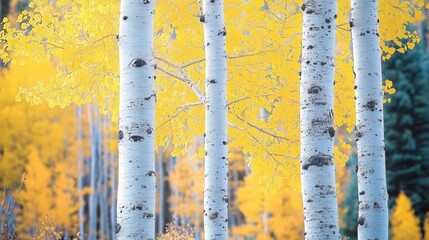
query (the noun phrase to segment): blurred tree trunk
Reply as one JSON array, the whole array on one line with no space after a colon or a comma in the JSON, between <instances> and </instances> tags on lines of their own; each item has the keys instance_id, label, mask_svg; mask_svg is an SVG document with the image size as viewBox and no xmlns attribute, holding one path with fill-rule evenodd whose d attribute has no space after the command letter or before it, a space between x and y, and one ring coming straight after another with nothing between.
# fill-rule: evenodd
<instances>
[{"instance_id":1,"label":"blurred tree trunk","mask_svg":"<svg viewBox=\"0 0 429 240\"><path fill-rule=\"evenodd\" d=\"M95 125L97 120L95 116L94 107L93 105L87 105L87 111L89 128L90 144L90 162L89 166L90 172L89 170L90 186L91 192L89 196L89 204L88 202L89 210L89 214L88 237L89 240L95 240L97 235L97 207L98 189L96 183L98 176L97 176L99 172L97 168L98 167L97 160L98 162L97 149L97 139Z\"/></svg>"},{"instance_id":2,"label":"blurred tree trunk","mask_svg":"<svg viewBox=\"0 0 429 240\"><path fill-rule=\"evenodd\" d=\"M82 106L77 106L76 110L77 132L77 158L78 174L78 178L79 208L78 212L79 220L79 232L81 236L85 236L85 227L84 229L85 221L85 215L84 211L85 203L83 192L84 169L84 162L82 140L83 140L82 119L83 115L82 110Z\"/></svg>"}]
</instances>

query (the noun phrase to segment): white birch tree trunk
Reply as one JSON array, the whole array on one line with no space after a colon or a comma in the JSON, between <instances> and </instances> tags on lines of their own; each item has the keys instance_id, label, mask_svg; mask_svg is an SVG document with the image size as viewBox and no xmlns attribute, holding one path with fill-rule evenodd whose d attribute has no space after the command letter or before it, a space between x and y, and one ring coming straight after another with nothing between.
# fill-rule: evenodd
<instances>
[{"instance_id":1,"label":"white birch tree trunk","mask_svg":"<svg viewBox=\"0 0 429 240\"><path fill-rule=\"evenodd\" d=\"M87 105L87 110L89 130L90 142L90 149L91 149L89 169L90 183L91 192L89 196L89 204L88 202L89 209L89 213L88 240L96 240L97 224L97 196L96 179L98 172L96 168L97 157L96 151L97 153L96 146L96 140L94 122L95 121L92 109L93 105Z\"/></svg>"},{"instance_id":2,"label":"white birch tree trunk","mask_svg":"<svg viewBox=\"0 0 429 240\"><path fill-rule=\"evenodd\" d=\"M156 94L154 90L154 70L153 37L155 5L155 0L122 0L121 4L119 44L120 56L120 95L119 140L118 202L116 231L118 239L155 239L155 210L156 186L154 144L155 125L154 127Z\"/></svg>"},{"instance_id":3,"label":"white birch tree trunk","mask_svg":"<svg viewBox=\"0 0 429 240\"><path fill-rule=\"evenodd\" d=\"M228 161L227 156L228 152L227 143L227 117L226 94L227 68L226 41L226 32L224 20L223 0L203 0L203 12L200 18L204 28L206 64L206 100L205 123L205 177L204 200L204 228L206 240L219 240L228 238Z\"/></svg>"},{"instance_id":4,"label":"white birch tree trunk","mask_svg":"<svg viewBox=\"0 0 429 240\"><path fill-rule=\"evenodd\" d=\"M113 153L109 152L110 169L111 189L110 196L111 200L110 205L110 227L112 230L110 236L111 234L111 239L115 239L115 229L114 229L116 225L116 200L117 196L116 185L116 179L115 162L116 164L115 158Z\"/></svg>"},{"instance_id":5,"label":"white birch tree trunk","mask_svg":"<svg viewBox=\"0 0 429 240\"><path fill-rule=\"evenodd\" d=\"M300 101L301 153L301 179L304 213L305 239L340 239L338 220L338 215L334 159L334 136L333 119L335 56L335 42L337 1L327 0L306 0L302 7L303 13L303 30L301 72Z\"/></svg>"},{"instance_id":6,"label":"white birch tree trunk","mask_svg":"<svg viewBox=\"0 0 429 240\"><path fill-rule=\"evenodd\" d=\"M79 232L81 236L85 236L85 231L84 227L85 221L84 211L85 203L83 193L83 188L84 166L84 162L82 144L83 137L82 122L82 117L83 115L82 110L82 106L78 105L76 109L77 134L77 140L78 146L77 155L78 177L79 208L78 212L79 224Z\"/></svg>"},{"instance_id":7,"label":"white birch tree trunk","mask_svg":"<svg viewBox=\"0 0 429 240\"><path fill-rule=\"evenodd\" d=\"M388 197L386 186L385 158L384 143L383 99L380 48L378 29L378 0L362 1L352 0L351 5L352 9L350 22L352 34L355 79L356 107L357 118L356 129L356 136L358 156L358 170L357 174L358 178L359 202L358 235L358 239L388 239L388 207L387 203Z\"/></svg>"}]
</instances>

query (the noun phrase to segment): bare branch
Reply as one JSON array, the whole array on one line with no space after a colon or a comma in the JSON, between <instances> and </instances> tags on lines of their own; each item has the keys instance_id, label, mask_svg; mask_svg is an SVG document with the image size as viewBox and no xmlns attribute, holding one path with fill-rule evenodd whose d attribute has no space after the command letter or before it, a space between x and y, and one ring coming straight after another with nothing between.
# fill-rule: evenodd
<instances>
[{"instance_id":1,"label":"bare branch","mask_svg":"<svg viewBox=\"0 0 429 240\"><path fill-rule=\"evenodd\" d=\"M167 71L157 66L157 69L163 72L168 75L184 82L189 85L189 86L194 92L202 103L205 103L205 96L200 90L194 81L190 80L187 76L187 74L183 71L182 67L178 66L175 64L163 58L159 57L155 57L156 60L164 62L166 64L171 67L175 69L179 72L181 76L178 76Z\"/></svg>"},{"instance_id":2,"label":"bare branch","mask_svg":"<svg viewBox=\"0 0 429 240\"><path fill-rule=\"evenodd\" d=\"M271 50L266 50L268 51L263 51L255 53L245 54L235 55L227 56L228 59L234 59L246 57L255 56L263 54L269 52L273 51ZM180 67L183 69L184 69L191 66L205 61L205 58L203 58L185 64Z\"/></svg>"},{"instance_id":3,"label":"bare branch","mask_svg":"<svg viewBox=\"0 0 429 240\"><path fill-rule=\"evenodd\" d=\"M285 140L289 140L290 142L290 139L280 136L276 135L261 128L245 120L239 116L235 114L235 115L237 118L251 127L256 129L262 132L275 138Z\"/></svg>"},{"instance_id":4,"label":"bare branch","mask_svg":"<svg viewBox=\"0 0 429 240\"><path fill-rule=\"evenodd\" d=\"M228 105L225 106L230 106L230 105L246 100L253 98L250 96L245 96L247 97L243 97L232 101L226 104ZM255 96L253 96L257 98L258 97L266 97L274 95L275 94L264 94Z\"/></svg>"}]
</instances>

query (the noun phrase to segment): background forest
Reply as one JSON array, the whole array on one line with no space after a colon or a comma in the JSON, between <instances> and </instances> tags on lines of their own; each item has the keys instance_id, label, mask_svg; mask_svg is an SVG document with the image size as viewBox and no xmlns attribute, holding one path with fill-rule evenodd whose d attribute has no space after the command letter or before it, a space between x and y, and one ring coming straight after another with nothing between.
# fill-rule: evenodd
<instances>
[{"instance_id":1,"label":"background forest","mask_svg":"<svg viewBox=\"0 0 429 240\"><path fill-rule=\"evenodd\" d=\"M82 0L1 0L1 25L0 115L0 239L114 239L116 217L119 74L118 69L117 35L119 1ZM225 1L225 15L227 27L228 81L229 213L229 235L231 239L304 239L304 225L299 174L299 92L302 16L301 9L302 1ZM156 232L160 239L203 239L204 141L204 108L199 100L204 84L204 52L199 1L158 1L155 14L156 104ZM429 239L429 43L428 14L423 1L380 1L380 32L383 64L385 144L390 217L389 233L392 239ZM358 211L358 195L356 169L357 158L354 132L354 82L351 57L349 15L350 3L340 0L337 24L335 107L335 120L335 160L341 236L347 239L357 239Z\"/></svg>"}]
</instances>

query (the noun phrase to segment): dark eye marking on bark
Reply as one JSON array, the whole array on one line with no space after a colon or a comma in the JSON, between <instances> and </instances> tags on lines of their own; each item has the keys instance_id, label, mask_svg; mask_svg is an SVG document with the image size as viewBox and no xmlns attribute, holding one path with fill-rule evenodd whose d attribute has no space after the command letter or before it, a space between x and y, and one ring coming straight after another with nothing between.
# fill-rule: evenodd
<instances>
[{"instance_id":1,"label":"dark eye marking on bark","mask_svg":"<svg viewBox=\"0 0 429 240\"><path fill-rule=\"evenodd\" d=\"M301 7L301 10L304 11L305 11L306 7L306 6L305 2Z\"/></svg>"},{"instance_id":2,"label":"dark eye marking on bark","mask_svg":"<svg viewBox=\"0 0 429 240\"><path fill-rule=\"evenodd\" d=\"M209 217L210 220L214 220L214 219L218 218L219 213L217 212L210 214Z\"/></svg>"},{"instance_id":3,"label":"dark eye marking on bark","mask_svg":"<svg viewBox=\"0 0 429 240\"><path fill-rule=\"evenodd\" d=\"M359 217L358 222L359 225L364 225L365 223L365 218L363 217Z\"/></svg>"},{"instance_id":4,"label":"dark eye marking on bark","mask_svg":"<svg viewBox=\"0 0 429 240\"><path fill-rule=\"evenodd\" d=\"M329 127L328 130L328 132L331 138L333 138L335 135L335 131L333 127Z\"/></svg>"},{"instance_id":5,"label":"dark eye marking on bark","mask_svg":"<svg viewBox=\"0 0 429 240\"><path fill-rule=\"evenodd\" d=\"M149 176L155 176L156 175L154 171L149 171L144 175Z\"/></svg>"},{"instance_id":6,"label":"dark eye marking on bark","mask_svg":"<svg viewBox=\"0 0 429 240\"><path fill-rule=\"evenodd\" d=\"M325 19L325 20L326 23L330 23L332 21L329 19Z\"/></svg>"},{"instance_id":7,"label":"dark eye marking on bark","mask_svg":"<svg viewBox=\"0 0 429 240\"><path fill-rule=\"evenodd\" d=\"M365 105L363 105L364 108L371 111L375 111L376 109L376 107L377 103L373 100L368 101Z\"/></svg>"},{"instance_id":8,"label":"dark eye marking on bark","mask_svg":"<svg viewBox=\"0 0 429 240\"><path fill-rule=\"evenodd\" d=\"M202 14L200 16L200 20L199 18L200 22L204 23L205 21L205 16L206 15Z\"/></svg>"},{"instance_id":9,"label":"dark eye marking on bark","mask_svg":"<svg viewBox=\"0 0 429 240\"><path fill-rule=\"evenodd\" d=\"M151 2L148 0L143 0L143 4L149 4Z\"/></svg>"},{"instance_id":10,"label":"dark eye marking on bark","mask_svg":"<svg viewBox=\"0 0 429 240\"><path fill-rule=\"evenodd\" d=\"M141 141L145 138L142 136L133 135L133 137L132 135L129 139L135 142L140 141Z\"/></svg>"},{"instance_id":11,"label":"dark eye marking on bark","mask_svg":"<svg viewBox=\"0 0 429 240\"><path fill-rule=\"evenodd\" d=\"M350 21L349 24L350 24L350 28L354 27L354 25L353 21Z\"/></svg>"},{"instance_id":12,"label":"dark eye marking on bark","mask_svg":"<svg viewBox=\"0 0 429 240\"><path fill-rule=\"evenodd\" d=\"M335 14L334 17L335 20L337 18L337 14Z\"/></svg>"},{"instance_id":13,"label":"dark eye marking on bark","mask_svg":"<svg viewBox=\"0 0 429 240\"><path fill-rule=\"evenodd\" d=\"M128 18L127 16L124 16L123 19L124 20L126 21Z\"/></svg>"},{"instance_id":14,"label":"dark eye marking on bark","mask_svg":"<svg viewBox=\"0 0 429 240\"><path fill-rule=\"evenodd\" d=\"M326 62L322 61L321 64L323 66L327 64Z\"/></svg>"},{"instance_id":15,"label":"dark eye marking on bark","mask_svg":"<svg viewBox=\"0 0 429 240\"><path fill-rule=\"evenodd\" d=\"M121 225L118 223L116 223L115 226L115 234L119 233L121 229Z\"/></svg>"},{"instance_id":16,"label":"dark eye marking on bark","mask_svg":"<svg viewBox=\"0 0 429 240\"><path fill-rule=\"evenodd\" d=\"M359 191L359 195L365 195L365 191L361 191L360 193Z\"/></svg>"},{"instance_id":17,"label":"dark eye marking on bark","mask_svg":"<svg viewBox=\"0 0 429 240\"><path fill-rule=\"evenodd\" d=\"M131 210L137 210L135 209L139 210L143 210L143 205L139 204L133 206L132 205Z\"/></svg>"},{"instance_id":18,"label":"dark eye marking on bark","mask_svg":"<svg viewBox=\"0 0 429 240\"><path fill-rule=\"evenodd\" d=\"M153 133L153 129L152 128L148 128L147 130L146 128L146 133L148 134L152 134Z\"/></svg>"},{"instance_id":19,"label":"dark eye marking on bark","mask_svg":"<svg viewBox=\"0 0 429 240\"><path fill-rule=\"evenodd\" d=\"M308 49L312 49L315 48L311 45L310 45L306 48Z\"/></svg>"},{"instance_id":20,"label":"dark eye marking on bark","mask_svg":"<svg viewBox=\"0 0 429 240\"><path fill-rule=\"evenodd\" d=\"M316 11L312 10L308 10L304 13L308 14L312 14Z\"/></svg>"},{"instance_id":21,"label":"dark eye marking on bark","mask_svg":"<svg viewBox=\"0 0 429 240\"><path fill-rule=\"evenodd\" d=\"M212 3L213 3L216 1L214 0L209 1Z\"/></svg>"},{"instance_id":22,"label":"dark eye marking on bark","mask_svg":"<svg viewBox=\"0 0 429 240\"><path fill-rule=\"evenodd\" d=\"M122 130L119 130L118 135L118 140L119 140L123 139L124 135Z\"/></svg>"},{"instance_id":23,"label":"dark eye marking on bark","mask_svg":"<svg viewBox=\"0 0 429 240\"><path fill-rule=\"evenodd\" d=\"M153 214L151 213L143 213L142 219L143 217L144 219L147 218L153 218Z\"/></svg>"},{"instance_id":24,"label":"dark eye marking on bark","mask_svg":"<svg viewBox=\"0 0 429 240\"><path fill-rule=\"evenodd\" d=\"M152 94L148 97L145 97L144 100L149 101L153 96L155 99L156 102L156 94Z\"/></svg>"},{"instance_id":25,"label":"dark eye marking on bark","mask_svg":"<svg viewBox=\"0 0 429 240\"><path fill-rule=\"evenodd\" d=\"M223 35L221 36L226 36L226 30L224 26L223 29L219 31L217 35L219 36Z\"/></svg>"},{"instance_id":26,"label":"dark eye marking on bark","mask_svg":"<svg viewBox=\"0 0 429 240\"><path fill-rule=\"evenodd\" d=\"M230 202L229 201L228 197L222 197L222 200L226 203Z\"/></svg>"},{"instance_id":27,"label":"dark eye marking on bark","mask_svg":"<svg viewBox=\"0 0 429 240\"><path fill-rule=\"evenodd\" d=\"M319 86L313 86L308 90L308 94L317 94L322 91L322 88Z\"/></svg>"},{"instance_id":28,"label":"dark eye marking on bark","mask_svg":"<svg viewBox=\"0 0 429 240\"><path fill-rule=\"evenodd\" d=\"M227 142L225 141L221 142L224 144L222 145L227 145Z\"/></svg>"},{"instance_id":29,"label":"dark eye marking on bark","mask_svg":"<svg viewBox=\"0 0 429 240\"><path fill-rule=\"evenodd\" d=\"M147 65L146 61L142 60L144 59L138 58L136 58L132 60L128 66L137 67L144 67L142 66Z\"/></svg>"},{"instance_id":30,"label":"dark eye marking on bark","mask_svg":"<svg viewBox=\"0 0 429 240\"><path fill-rule=\"evenodd\" d=\"M315 126L325 125L327 122L326 120L318 118L316 118L312 120L312 125ZM319 105L323 105L321 104L316 104Z\"/></svg>"},{"instance_id":31,"label":"dark eye marking on bark","mask_svg":"<svg viewBox=\"0 0 429 240\"><path fill-rule=\"evenodd\" d=\"M212 79L208 81L210 82L209 83L213 84L218 82L215 80L217 79Z\"/></svg>"},{"instance_id":32,"label":"dark eye marking on bark","mask_svg":"<svg viewBox=\"0 0 429 240\"><path fill-rule=\"evenodd\" d=\"M381 207L378 202L374 202L373 205L374 209L380 209Z\"/></svg>"},{"instance_id":33,"label":"dark eye marking on bark","mask_svg":"<svg viewBox=\"0 0 429 240\"><path fill-rule=\"evenodd\" d=\"M315 155L306 160L304 160L305 164L303 164L302 168L303 170L307 170L312 166L322 167L323 166L333 165L333 157L325 154L319 153Z\"/></svg>"}]
</instances>

